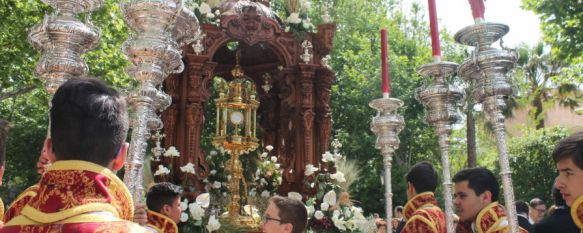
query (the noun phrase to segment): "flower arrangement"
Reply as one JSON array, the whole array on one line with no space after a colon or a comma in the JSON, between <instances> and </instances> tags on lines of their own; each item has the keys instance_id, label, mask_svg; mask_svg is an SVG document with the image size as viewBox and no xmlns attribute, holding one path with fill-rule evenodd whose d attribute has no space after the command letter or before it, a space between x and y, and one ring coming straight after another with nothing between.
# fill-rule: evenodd
<instances>
[{"instance_id":1,"label":"flower arrangement","mask_svg":"<svg viewBox=\"0 0 583 233\"><path fill-rule=\"evenodd\" d=\"M221 225L216 215L217 215L216 210L210 208L210 197L209 193L203 193L198 196L194 202L190 203L189 204L188 199L184 199L181 203L181 208L183 212L181 216L180 232L193 232L208 233L217 231L220 229Z\"/></svg>"},{"instance_id":2,"label":"flower arrangement","mask_svg":"<svg viewBox=\"0 0 583 233\"><path fill-rule=\"evenodd\" d=\"M220 23L220 18L221 14L220 10L216 9L215 11L212 11L212 8L216 7L221 4L225 0L187 0L185 2L186 6L194 12L196 16L200 21L202 23L206 23L213 24L219 27Z\"/></svg>"},{"instance_id":3,"label":"flower arrangement","mask_svg":"<svg viewBox=\"0 0 583 233\"><path fill-rule=\"evenodd\" d=\"M286 9L288 15L285 21L286 25L285 30L287 32L291 32L295 34L300 38L304 37L305 33L310 32L315 32L315 27L312 23L310 18L308 14L311 9L311 2L308 0L285 0Z\"/></svg>"},{"instance_id":4,"label":"flower arrangement","mask_svg":"<svg viewBox=\"0 0 583 233\"><path fill-rule=\"evenodd\" d=\"M218 209L218 211L222 212L226 211L224 208L229 201L228 188L227 184L230 176L226 175L225 168L225 162L230 157L224 153L220 153L212 149L206 159L209 164L210 169L208 176L204 180L205 184L205 189L211 196L211 205Z\"/></svg>"},{"instance_id":5,"label":"flower arrangement","mask_svg":"<svg viewBox=\"0 0 583 233\"><path fill-rule=\"evenodd\" d=\"M348 232L355 233L376 232L376 226L373 219L364 217L362 209L353 205L348 192L343 188L342 184L347 182L344 173L336 169L337 162L343 162L343 156L338 152L338 148L336 145L333 153L327 152L322 155L322 163L317 167L311 164L306 165L304 172L304 183L307 189L316 191L316 196L309 198L306 202L306 207L308 211L308 232L333 233Z\"/></svg>"},{"instance_id":6,"label":"flower arrangement","mask_svg":"<svg viewBox=\"0 0 583 233\"><path fill-rule=\"evenodd\" d=\"M282 171L280 163L278 163L278 158L269 154L273 151L273 146L267 145L264 152L258 151L257 168L254 175L254 178L249 191L249 196L250 202L259 212L263 212L267 207L267 200L272 196L276 194L277 189L282 182Z\"/></svg>"}]
</instances>

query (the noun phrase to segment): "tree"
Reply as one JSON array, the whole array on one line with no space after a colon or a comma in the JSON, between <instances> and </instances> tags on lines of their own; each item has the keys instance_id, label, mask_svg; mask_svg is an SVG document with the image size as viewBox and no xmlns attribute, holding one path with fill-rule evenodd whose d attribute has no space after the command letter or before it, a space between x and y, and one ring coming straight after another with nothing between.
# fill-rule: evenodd
<instances>
[{"instance_id":1,"label":"tree","mask_svg":"<svg viewBox=\"0 0 583 233\"><path fill-rule=\"evenodd\" d=\"M583 27L583 5L580 0L565 1L553 0L522 0L522 7L532 11L539 15L541 19L541 30L544 36L544 40L552 46L552 54L557 56L561 59L565 59L570 61L583 55L583 34L580 32Z\"/></svg>"},{"instance_id":2,"label":"tree","mask_svg":"<svg viewBox=\"0 0 583 233\"><path fill-rule=\"evenodd\" d=\"M550 196L550 191L554 181L554 178L558 175L553 161L551 155L555 145L562 139L568 136L569 132L563 128L556 127L548 129L527 130L524 134L526 136L513 138L509 142L509 150L510 164L513 170L512 179L517 200L529 200L535 197L541 198L547 203L552 203Z\"/></svg>"},{"instance_id":3,"label":"tree","mask_svg":"<svg viewBox=\"0 0 583 233\"><path fill-rule=\"evenodd\" d=\"M531 48L523 44L517 49L519 56L518 62L519 70L517 73L518 80L522 80L521 91L519 98L524 102L528 102L532 107L530 114L537 130L545 127L544 118L545 105L554 106L556 101L561 105L573 109L579 106L579 95L578 85L569 80L554 78L560 76L564 71L568 69L568 64L558 59L552 57L550 53L545 53L545 46L541 41L538 44Z\"/></svg>"}]
</instances>

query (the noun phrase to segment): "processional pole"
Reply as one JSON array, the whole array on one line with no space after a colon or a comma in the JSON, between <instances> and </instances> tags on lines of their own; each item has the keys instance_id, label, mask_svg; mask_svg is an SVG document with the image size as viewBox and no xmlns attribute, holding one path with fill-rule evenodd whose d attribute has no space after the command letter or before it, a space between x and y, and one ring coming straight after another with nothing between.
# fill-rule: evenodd
<instances>
[{"instance_id":1,"label":"processional pole","mask_svg":"<svg viewBox=\"0 0 583 233\"><path fill-rule=\"evenodd\" d=\"M161 129L164 125L157 114L167 108L171 103L171 97L161 90L161 85L168 75L182 72L184 67L181 57L181 46L193 41L198 25L198 21L192 12L185 7L182 0L161 0L157 1L139 0L122 0L120 6L126 22L133 32L128 40L123 43L122 49L132 64L126 69L127 73L139 82L139 87L129 95L129 102L134 111L131 118L132 135L125 167L124 182L129 189L135 202L141 202L144 194L142 172L147 146L147 141L151 136L151 131Z\"/></svg>"},{"instance_id":2,"label":"processional pole","mask_svg":"<svg viewBox=\"0 0 583 233\"><path fill-rule=\"evenodd\" d=\"M390 224L392 217L392 193L391 178L392 158L395 151L399 146L400 142L398 135L404 126L404 118L396 113L397 109L403 106L403 102L399 99L389 97L389 78L387 58L388 50L386 41L386 30L382 28L381 33L382 69L383 97L381 98L372 100L368 105L378 111L377 115L372 118L371 131L377 135L377 139L375 144L375 148L380 150L383 157L384 173L385 195L385 206L386 218L388 222L387 227L387 232L392 232L392 224Z\"/></svg>"},{"instance_id":3,"label":"processional pole","mask_svg":"<svg viewBox=\"0 0 583 233\"><path fill-rule=\"evenodd\" d=\"M491 44L501 39L509 31L509 27L505 24L486 22L484 20L484 8L482 0L469 0L473 11L475 23L462 29L455 34L455 40L459 43L475 47L475 49L471 55L460 67L458 72L460 76L469 82L474 82L474 87L471 93L478 103L482 103L487 119L493 126L496 137L501 173L503 184L505 205L510 227L512 233L519 233L519 228L514 201L514 196L506 140L505 128L503 111L506 107L505 98L512 94L512 88L505 75L515 66L517 59L516 55L507 51L492 47Z\"/></svg>"},{"instance_id":4,"label":"processional pole","mask_svg":"<svg viewBox=\"0 0 583 233\"><path fill-rule=\"evenodd\" d=\"M453 214L452 184L451 179L449 153L450 136L452 131L451 125L459 120L460 117L457 112L457 108L463 95L463 91L451 85L447 82L447 78L454 74L458 67L456 63L441 61L441 55L436 11L435 0L428 0L429 6L431 34L434 62L422 66L418 68L418 73L424 76L429 77L433 80L432 85L422 88L417 89L415 98L419 101L427 108L426 122L435 127L435 131L438 136L438 140L440 148L444 189L443 190L445 202L446 228L448 233L454 233Z\"/></svg>"}]
</instances>

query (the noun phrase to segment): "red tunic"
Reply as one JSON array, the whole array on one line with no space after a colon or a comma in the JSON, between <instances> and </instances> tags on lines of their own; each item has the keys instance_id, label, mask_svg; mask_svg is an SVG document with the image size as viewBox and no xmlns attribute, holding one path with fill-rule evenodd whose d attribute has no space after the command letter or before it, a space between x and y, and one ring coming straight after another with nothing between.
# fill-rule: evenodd
<instances>
[{"instance_id":1,"label":"red tunic","mask_svg":"<svg viewBox=\"0 0 583 233\"><path fill-rule=\"evenodd\" d=\"M442 210L438 207L437 202L432 192L425 192L417 195L410 200L409 200L404 209L404 215L407 221L401 233L415 233L419 232L430 233L446 233L446 229L445 216Z\"/></svg>"},{"instance_id":2,"label":"red tunic","mask_svg":"<svg viewBox=\"0 0 583 233\"><path fill-rule=\"evenodd\" d=\"M171 219L166 216L156 212L149 210L147 212L147 217L148 221L146 225L146 228L153 231L160 233L178 233L178 231L177 224Z\"/></svg>"},{"instance_id":3,"label":"red tunic","mask_svg":"<svg viewBox=\"0 0 583 233\"><path fill-rule=\"evenodd\" d=\"M80 233L91 232L147 232L146 229L130 221L133 217L133 203L129 192L121 180L111 171L98 165L84 161L56 161L42 177L36 189L30 193L25 193L10 207L13 214L10 219L0 231L0 233L22 232L33 233L66 232L76 232Z\"/></svg>"},{"instance_id":4,"label":"red tunic","mask_svg":"<svg viewBox=\"0 0 583 233\"><path fill-rule=\"evenodd\" d=\"M504 207L497 202L493 202L481 210L478 214L476 220L469 229L473 229L473 232L480 233L506 233L510 232L510 228L508 220L505 211ZM458 232L470 232L467 224L460 224L458 227ZM520 233L529 233L524 228L520 228Z\"/></svg>"},{"instance_id":5,"label":"red tunic","mask_svg":"<svg viewBox=\"0 0 583 233\"><path fill-rule=\"evenodd\" d=\"M573 203L570 209L572 219L573 219L578 228L582 230L581 232L583 233L583 195L581 196L579 196Z\"/></svg>"}]
</instances>

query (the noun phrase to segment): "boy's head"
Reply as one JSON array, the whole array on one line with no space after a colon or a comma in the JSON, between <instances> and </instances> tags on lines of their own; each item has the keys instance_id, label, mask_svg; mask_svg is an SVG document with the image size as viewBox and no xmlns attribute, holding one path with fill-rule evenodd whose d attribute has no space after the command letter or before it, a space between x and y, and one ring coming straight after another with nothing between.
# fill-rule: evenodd
<instances>
[{"instance_id":1,"label":"boy's head","mask_svg":"<svg viewBox=\"0 0 583 233\"><path fill-rule=\"evenodd\" d=\"M414 165L409 171L406 176L406 179L408 184L407 195L408 199L412 198L417 194L425 192L434 192L437 186L438 178L437 173L434 168L430 163L426 162L421 162Z\"/></svg>"},{"instance_id":2,"label":"boy's head","mask_svg":"<svg viewBox=\"0 0 583 233\"><path fill-rule=\"evenodd\" d=\"M183 192L183 188L168 182L160 182L162 183L157 183L150 188L146 195L146 202L148 209L166 216L173 220L177 223L179 223L182 211L180 204L180 198Z\"/></svg>"},{"instance_id":3,"label":"boy's head","mask_svg":"<svg viewBox=\"0 0 583 233\"><path fill-rule=\"evenodd\" d=\"M552 156L559 172L559 175L556 182L556 186L562 195L568 206L571 206L576 199L583 194L583 131L581 131L561 140L555 147Z\"/></svg>"},{"instance_id":4,"label":"boy's head","mask_svg":"<svg viewBox=\"0 0 583 233\"><path fill-rule=\"evenodd\" d=\"M128 129L128 116L125 98L114 89L106 85L103 81L93 78L72 78L59 87L52 99L52 106L50 111L51 121L50 125L51 137L45 140L45 147L52 158L59 160L81 160L95 163L113 170L119 170L123 165L128 146L125 142Z\"/></svg>"},{"instance_id":5,"label":"boy's head","mask_svg":"<svg viewBox=\"0 0 583 233\"><path fill-rule=\"evenodd\" d=\"M499 189L498 183L493 173L489 170L485 168L471 168L459 171L453 178L454 186L454 205L461 221L465 222L474 220L482 209L493 202L498 201Z\"/></svg>"}]
</instances>

